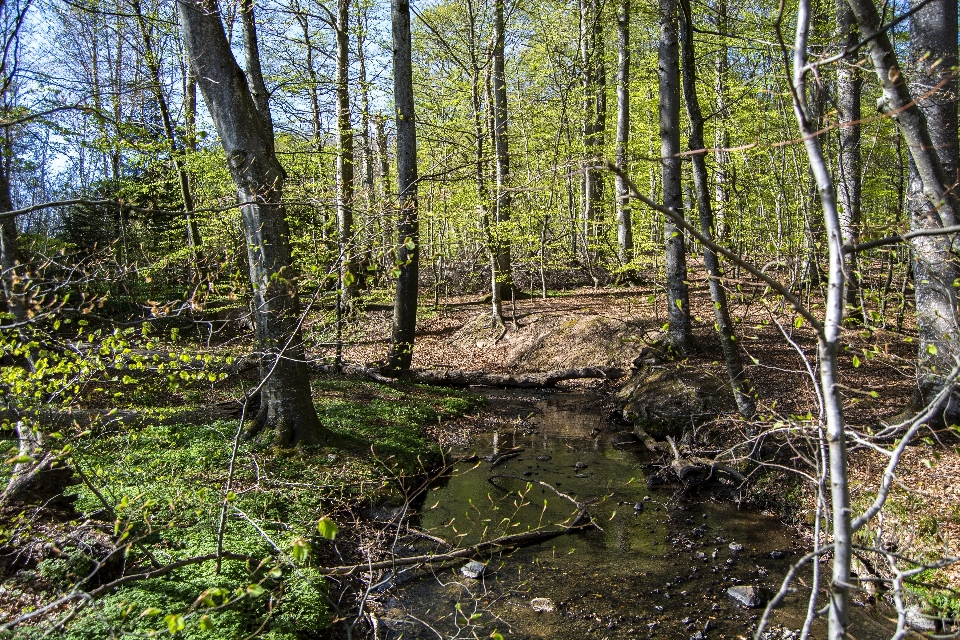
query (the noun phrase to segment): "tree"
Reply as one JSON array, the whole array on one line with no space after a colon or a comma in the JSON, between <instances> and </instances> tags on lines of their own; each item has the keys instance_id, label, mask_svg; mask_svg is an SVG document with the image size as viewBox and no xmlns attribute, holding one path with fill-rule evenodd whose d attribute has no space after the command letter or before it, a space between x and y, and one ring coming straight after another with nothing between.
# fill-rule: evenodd
<instances>
[{"instance_id":1,"label":"tree","mask_svg":"<svg viewBox=\"0 0 960 640\"><path fill-rule=\"evenodd\" d=\"M493 136L496 172L496 193L494 223L492 229L492 270L492 311L494 324L502 327L502 299L504 288L509 291L513 291L509 240L505 237L506 233L505 225L510 221L511 194L509 185L510 175L510 162L507 132L507 97L505 67L505 33L504 0L494 0L492 67L493 97Z\"/></svg>"},{"instance_id":2,"label":"tree","mask_svg":"<svg viewBox=\"0 0 960 640\"><path fill-rule=\"evenodd\" d=\"M266 100L257 101L251 85L262 87L262 79L249 83L233 56L215 3L186 1L178 4L189 61L196 71L202 95L216 127L241 204L250 278L253 288L253 310L263 383L260 409L256 419L257 429L267 427L276 430L275 441L281 445L320 443L328 436L320 424L312 401L300 329L300 309L296 275L290 256L289 230L281 197L285 173L276 156ZM249 23L245 28L249 44L255 42L252 7L246 4ZM248 62L256 57L256 50L247 49ZM259 70L259 61L253 60L253 66Z\"/></svg>"},{"instance_id":3,"label":"tree","mask_svg":"<svg viewBox=\"0 0 960 640\"><path fill-rule=\"evenodd\" d=\"M620 0L618 6L617 24L618 28L617 120L616 143L616 165L628 172L628 154L630 127L630 21L631 17L630 0ZM622 177L618 176L616 181L618 245L620 262L625 265L633 260L633 232L629 199L629 190Z\"/></svg>"},{"instance_id":4,"label":"tree","mask_svg":"<svg viewBox=\"0 0 960 640\"><path fill-rule=\"evenodd\" d=\"M695 53L693 39L694 30L689 0L680 0L682 10L683 26L681 39L683 88L691 130L689 145L692 157L694 185L702 235L713 240L714 219L705 157L704 120L696 91ZM737 345L729 310L722 272L717 254L710 246L703 246L703 258L709 281L709 287L715 313L716 325L734 397L741 415L746 419L753 418L756 408Z\"/></svg>"},{"instance_id":5,"label":"tree","mask_svg":"<svg viewBox=\"0 0 960 640\"><path fill-rule=\"evenodd\" d=\"M868 42L870 57L884 94L877 107L895 121L909 149L911 164L911 229L917 232L929 232L933 235L915 235L911 240L918 328L920 372L914 406L923 406L938 394L960 351L957 316L957 299L953 284L959 274L949 238L936 231L960 222L960 199L951 188L925 113L914 99L895 52L875 6L871 0L847 0L859 24L861 37ZM931 47L934 61L941 59L948 63L951 52L956 52L956 7L948 1L929 4L914 16L913 34L918 48ZM943 117L937 124L941 128L956 131L956 105L954 101L951 121L949 107L941 112L933 110L934 117ZM950 421L960 408L956 401L952 401L945 410L944 418ZM953 45L938 31L940 27L952 32ZM951 141L943 139L945 156L950 160ZM952 12L954 22L947 24L946 19ZM920 16L927 8L931 13Z\"/></svg>"},{"instance_id":6,"label":"tree","mask_svg":"<svg viewBox=\"0 0 960 640\"><path fill-rule=\"evenodd\" d=\"M580 0L582 81L583 85L583 141L586 158L583 187L583 236L585 257L590 260L591 245L597 233L596 220L603 197L603 173L592 167L602 154L606 123L606 79L604 53L602 0Z\"/></svg>"},{"instance_id":7,"label":"tree","mask_svg":"<svg viewBox=\"0 0 960 640\"><path fill-rule=\"evenodd\" d=\"M334 28L336 39L336 80L337 136L336 178L337 198L338 240L340 254L339 279L340 304L349 307L357 288L355 284L358 276L354 258L354 138L351 121L349 82L349 18L350 0L337 0Z\"/></svg>"},{"instance_id":8,"label":"tree","mask_svg":"<svg viewBox=\"0 0 960 640\"><path fill-rule=\"evenodd\" d=\"M678 211L683 209L681 182L682 178L680 150L680 66L677 20L677 0L660 0L660 35L658 55L659 95L659 113L661 148L662 202L664 207ZM665 255L668 325L668 342L683 354L689 348L690 328L690 316L684 236L682 231L669 216L664 223Z\"/></svg>"},{"instance_id":9,"label":"tree","mask_svg":"<svg viewBox=\"0 0 960 640\"><path fill-rule=\"evenodd\" d=\"M840 62L837 74L837 112L839 132L838 193L840 204L840 224L845 244L856 244L860 237L862 190L860 145L861 141L861 103L863 80L855 60L849 56ZM854 16L845 0L839 0L837 6L837 33L839 44L850 50L856 45L858 38ZM856 252L848 257L847 296L846 304L850 307L860 307L861 314L865 312L862 305L856 305L859 292L859 278Z\"/></svg>"},{"instance_id":10,"label":"tree","mask_svg":"<svg viewBox=\"0 0 960 640\"><path fill-rule=\"evenodd\" d=\"M397 259L398 280L394 306L392 340L387 365L388 372L398 373L408 370L411 364L416 327L419 261L419 227L417 213L417 143L414 105L409 0L392 0L392 17L394 94L397 134L397 184L399 213Z\"/></svg>"}]
</instances>

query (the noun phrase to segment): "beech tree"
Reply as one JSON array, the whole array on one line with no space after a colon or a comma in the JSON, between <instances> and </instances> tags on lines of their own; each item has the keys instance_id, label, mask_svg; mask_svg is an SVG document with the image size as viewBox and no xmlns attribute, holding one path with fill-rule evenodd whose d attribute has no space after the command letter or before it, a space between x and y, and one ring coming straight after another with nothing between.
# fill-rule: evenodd
<instances>
[{"instance_id":1,"label":"beech tree","mask_svg":"<svg viewBox=\"0 0 960 640\"><path fill-rule=\"evenodd\" d=\"M254 44L255 32L251 5L246 5L245 39L248 43L247 58L255 72L245 75L236 62L227 40L217 7L214 3L185 1L178 4L185 42L203 97L217 130L239 198L247 247L247 257L253 292L252 306L262 378L261 405L256 420L257 429L267 427L275 430L275 441L281 445L321 443L326 437L312 401L300 327L300 308L296 274L291 261L288 225L282 200L285 172L277 159L262 78L247 80L260 69Z\"/></svg>"},{"instance_id":2,"label":"beech tree","mask_svg":"<svg viewBox=\"0 0 960 640\"><path fill-rule=\"evenodd\" d=\"M664 207L679 211L683 209L680 146L680 65L677 19L677 0L660 0L660 35L658 55L659 95L659 114L661 149L662 203ZM689 348L690 328L690 315L684 235L673 219L667 217L664 222L665 258L668 325L668 339L672 346L683 353Z\"/></svg>"},{"instance_id":3,"label":"beech tree","mask_svg":"<svg viewBox=\"0 0 960 640\"><path fill-rule=\"evenodd\" d=\"M905 74L872 0L847 0L859 24L861 38L868 42L870 58L883 92L878 108L896 122L909 150L911 165L910 195L910 223L912 231L919 232L911 238L916 306L919 335L919 376L915 406L923 406L939 393L960 352L958 331L956 291L953 286L958 274L955 258L951 254L951 239L938 230L958 224L960 201L948 178L926 114L913 97ZM956 5L948 0L928 3L913 16L912 34L917 45L927 47L933 62L943 59L947 70L951 53L956 61ZM955 154L951 159L951 149L956 149L956 101L945 100L944 110L930 109L939 130L954 131L952 140L938 131L944 154L956 172ZM955 400L946 408L944 418L949 421L959 408ZM934 68L934 75L943 74L938 63ZM953 44L948 43L951 31Z\"/></svg>"},{"instance_id":4,"label":"beech tree","mask_svg":"<svg viewBox=\"0 0 960 640\"><path fill-rule=\"evenodd\" d=\"M396 252L397 286L394 306L392 340L387 365L388 371L399 373L410 369L415 336L418 294L419 250L419 234L417 189L417 141L413 89L413 73L411 51L410 9L408 0L392 0L393 67L394 71L394 99L396 111L397 141L397 182L399 218Z\"/></svg>"}]
</instances>

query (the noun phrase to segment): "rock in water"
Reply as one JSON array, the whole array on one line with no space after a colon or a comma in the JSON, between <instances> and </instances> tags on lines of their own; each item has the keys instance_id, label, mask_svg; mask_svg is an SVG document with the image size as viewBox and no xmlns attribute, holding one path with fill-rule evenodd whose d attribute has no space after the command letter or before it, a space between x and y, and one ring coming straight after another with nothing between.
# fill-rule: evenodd
<instances>
[{"instance_id":1,"label":"rock in water","mask_svg":"<svg viewBox=\"0 0 960 640\"><path fill-rule=\"evenodd\" d=\"M544 612L552 612L556 609L553 601L548 598L539 597L541 598L534 598L530 603L531 607L534 611L539 613Z\"/></svg>"},{"instance_id":2,"label":"rock in water","mask_svg":"<svg viewBox=\"0 0 960 640\"><path fill-rule=\"evenodd\" d=\"M472 561L461 567L460 571L466 577L474 579L478 579L485 573L486 565L477 561Z\"/></svg>"},{"instance_id":3,"label":"rock in water","mask_svg":"<svg viewBox=\"0 0 960 640\"><path fill-rule=\"evenodd\" d=\"M746 608L758 608L764 604L764 600L759 590L753 586L735 586L730 588L726 591L730 597Z\"/></svg>"}]
</instances>

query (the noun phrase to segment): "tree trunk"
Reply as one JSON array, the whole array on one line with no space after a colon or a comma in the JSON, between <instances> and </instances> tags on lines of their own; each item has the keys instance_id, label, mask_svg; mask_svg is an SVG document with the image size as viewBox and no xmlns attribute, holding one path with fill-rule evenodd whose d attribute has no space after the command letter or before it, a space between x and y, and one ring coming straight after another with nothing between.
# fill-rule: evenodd
<instances>
[{"instance_id":1,"label":"tree trunk","mask_svg":"<svg viewBox=\"0 0 960 640\"><path fill-rule=\"evenodd\" d=\"M658 56L659 90L659 112L661 145L662 201L664 206L679 211L683 208L681 183L682 177L680 151L680 68L677 21L677 0L660 0L660 36ZM687 272L683 232L671 219L667 218L664 223L666 281L668 310L668 342L682 354L688 350L691 327L687 280Z\"/></svg>"},{"instance_id":2,"label":"tree trunk","mask_svg":"<svg viewBox=\"0 0 960 640\"><path fill-rule=\"evenodd\" d=\"M852 534L850 496L848 488L844 416L842 410L837 364L840 346L840 329L843 317L845 271L842 247L843 241L835 193L817 132L816 120L809 110L805 80L807 53L807 38L810 21L810 0L800 0L793 62L794 112L802 134L810 168L816 183L822 208L829 257L827 297L823 325L818 337L819 375L824 403L831 492L834 550L828 619L828 639L841 640L847 637L848 612L853 539Z\"/></svg>"},{"instance_id":3,"label":"tree trunk","mask_svg":"<svg viewBox=\"0 0 960 640\"><path fill-rule=\"evenodd\" d=\"M241 205L253 294L252 300L257 337L261 354L261 374L265 379L261 393L261 408L257 418L257 426L276 429L275 440L280 445L321 443L327 434L320 424L312 401L300 330L300 310L296 276L291 259L288 225L281 200L285 172L275 156L270 126L262 118L244 76L233 55L215 4L185 1L178 4L187 49L197 74L201 91L222 143Z\"/></svg>"},{"instance_id":4,"label":"tree trunk","mask_svg":"<svg viewBox=\"0 0 960 640\"><path fill-rule=\"evenodd\" d=\"M683 22L682 58L683 88L691 130L689 149L693 151L692 160L694 184L702 234L712 240L714 223L707 170L704 153L695 153L705 149L704 136L704 120L696 91L695 55L692 19L689 0L681 0ZM711 296L715 312L716 323L732 389L739 410L744 419L751 419L757 410L739 352L728 307L726 293L722 279L723 275L717 255L710 247L703 245L703 259L708 276Z\"/></svg>"},{"instance_id":5,"label":"tree trunk","mask_svg":"<svg viewBox=\"0 0 960 640\"><path fill-rule=\"evenodd\" d=\"M400 216L398 228L397 267L399 271L394 309L392 343L386 367L392 374L410 370L415 336L417 311L419 252L417 184L417 147L413 89L409 0L392 0L392 21L394 84L394 100L396 109L397 143L397 185Z\"/></svg>"},{"instance_id":6,"label":"tree trunk","mask_svg":"<svg viewBox=\"0 0 960 640\"><path fill-rule=\"evenodd\" d=\"M494 323L503 324L502 313L503 291L515 294L512 281L509 236L506 226L510 219L511 195L509 190L510 166L507 132L507 98L504 55L505 43L504 0L494 0L494 44L492 53L493 111L493 137L496 171L496 193L494 223L492 231L494 272L492 279L492 291Z\"/></svg>"},{"instance_id":7,"label":"tree trunk","mask_svg":"<svg viewBox=\"0 0 960 640\"><path fill-rule=\"evenodd\" d=\"M583 67L583 139L586 162L584 174L583 210L584 252L589 254L592 237L596 235L595 230L597 214L602 202L602 172L591 167L597 164L603 154L603 140L605 121L605 71L603 61L601 10L599 0L580 0L581 24L581 60Z\"/></svg>"},{"instance_id":8,"label":"tree trunk","mask_svg":"<svg viewBox=\"0 0 960 640\"><path fill-rule=\"evenodd\" d=\"M245 69L249 91L261 120L272 152L274 145L274 129L269 104L269 96L262 73L259 50L254 9L254 0L241 0L240 12L245 58Z\"/></svg>"},{"instance_id":9,"label":"tree trunk","mask_svg":"<svg viewBox=\"0 0 960 640\"><path fill-rule=\"evenodd\" d=\"M143 45L143 56L150 75L151 87L160 112L162 125L167 142L173 167L177 175L183 204L186 224L186 240L188 248L192 251L202 243L193 213L195 207L188 176L184 164L184 155L178 143L168 103L162 83L159 59L155 50L151 31L142 12L140 1L136 0L133 5Z\"/></svg>"},{"instance_id":10,"label":"tree trunk","mask_svg":"<svg viewBox=\"0 0 960 640\"><path fill-rule=\"evenodd\" d=\"M860 26L861 38L868 39L870 56L884 93L877 106L897 123L910 152L910 209L912 229L935 229L957 224L960 201L952 190L932 136L925 111L915 103L886 31L881 31L881 19L872 0L847 0ZM920 373L915 404L925 404L942 389L944 377L952 370L954 359L960 355L960 342L957 335L957 300L953 283L959 275L955 259L951 255L951 241L945 236L921 236L911 240L919 337L919 357ZM911 31L918 49L937 47L944 48L930 61L956 54L956 4L948 0L938 0L929 4L913 16ZM945 110L936 128L949 130L951 116L954 129L952 145L956 145L956 105L952 104L953 111ZM951 422L960 411L960 404L954 397L942 417ZM938 31L938 27L952 28L952 46ZM951 141L943 140L949 162ZM953 23L946 25L947 17L952 15Z\"/></svg>"},{"instance_id":11,"label":"tree trunk","mask_svg":"<svg viewBox=\"0 0 960 640\"><path fill-rule=\"evenodd\" d=\"M940 162L944 176L943 185L956 201L958 158L957 81L958 36L956 0L931 0L910 18L912 96L923 96L933 91L932 95L918 100L918 107L925 117L934 151ZM913 260L914 282L918 320L920 376L914 409L919 409L933 398L943 387L942 378L950 373L960 355L960 337L958 327L956 279L960 276L960 267L956 255L950 255L948 238L915 238ZM907 200L912 229L930 228L930 207L924 196L924 184L914 161L909 163L909 188ZM949 423L960 417L960 398L953 397L945 410L945 417ZM949 221L941 209L941 222L946 225L960 223L960 210L954 209L953 221ZM920 3L915 0L910 4L915 7ZM942 82L943 86L935 90L936 85Z\"/></svg>"},{"instance_id":12,"label":"tree trunk","mask_svg":"<svg viewBox=\"0 0 960 640\"><path fill-rule=\"evenodd\" d=\"M721 38L719 48L717 55L715 92L716 96L716 112L715 145L718 149L714 155L716 167L714 176L715 188L715 227L712 232L718 241L724 241L729 235L729 220L728 211L731 187L733 182L733 166L731 161L730 152L726 150L730 145L729 133L723 122L730 116L726 101L727 76L729 71L729 53L725 38ZM728 33L727 12L727 0L718 0L716 4L716 32L723 34Z\"/></svg>"},{"instance_id":13,"label":"tree trunk","mask_svg":"<svg viewBox=\"0 0 960 640\"><path fill-rule=\"evenodd\" d=\"M336 45L336 84L337 126L336 184L339 257L339 291L341 307L349 308L357 289L358 270L355 265L354 254L354 156L353 133L351 121L348 70L349 66L349 16L350 0L337 0L337 9L335 25Z\"/></svg>"},{"instance_id":14,"label":"tree trunk","mask_svg":"<svg viewBox=\"0 0 960 640\"><path fill-rule=\"evenodd\" d=\"M861 127L861 97L863 81L855 59L849 58L839 62L837 84L837 104L839 127L839 200L841 205L840 216L841 233L845 244L855 244L859 241L861 218L861 154L860 149ZM838 0L837 11L837 36L842 46L854 47L859 40L853 14L845 0ZM856 254L849 254L848 262L846 305L856 308L859 292L859 277ZM860 312L866 325L866 311L861 304Z\"/></svg>"},{"instance_id":15,"label":"tree trunk","mask_svg":"<svg viewBox=\"0 0 960 640\"><path fill-rule=\"evenodd\" d=\"M616 164L625 172L629 171L628 149L629 143L630 113L629 103L630 97L629 85L630 79L630 45L629 28L631 12L629 0L620 0L618 10L618 60L617 99ZM628 186L619 175L616 180L617 200L617 219L619 259L622 265L629 264L633 258L633 235Z\"/></svg>"}]
</instances>

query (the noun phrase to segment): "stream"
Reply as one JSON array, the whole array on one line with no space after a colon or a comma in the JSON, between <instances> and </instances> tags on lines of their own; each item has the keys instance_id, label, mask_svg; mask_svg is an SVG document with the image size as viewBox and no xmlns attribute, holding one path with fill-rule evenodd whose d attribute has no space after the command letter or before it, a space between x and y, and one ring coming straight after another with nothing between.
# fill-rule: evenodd
<instances>
[{"instance_id":1,"label":"stream","mask_svg":"<svg viewBox=\"0 0 960 640\"><path fill-rule=\"evenodd\" d=\"M763 608L743 608L728 593L728 588L753 586L772 595L792 563L805 552L792 532L775 518L738 509L736 504L716 500L708 489L680 494L677 486L647 487L644 464L652 458L642 445L613 446L610 439L617 431L599 412L599 397L590 393L496 392L487 393L500 428L478 436L460 455L477 454L477 461L459 463L427 493L417 525L431 534L464 545L568 521L577 508L557 491L580 502L596 500L587 511L600 528L561 536L490 559L478 578L464 576L465 560L444 568L398 576L398 585L382 595L379 615L381 638L488 638L495 632L513 638L749 638ZM773 614L769 638L797 638L806 612L808 591L793 591ZM854 638L890 638L891 622L865 608L854 606ZM521 448L520 452L491 466L484 458L497 451L501 455ZM437 548L428 541L407 548L412 554ZM823 637L826 629L817 623L812 637ZM801 576L809 585L809 571Z\"/></svg>"}]
</instances>

